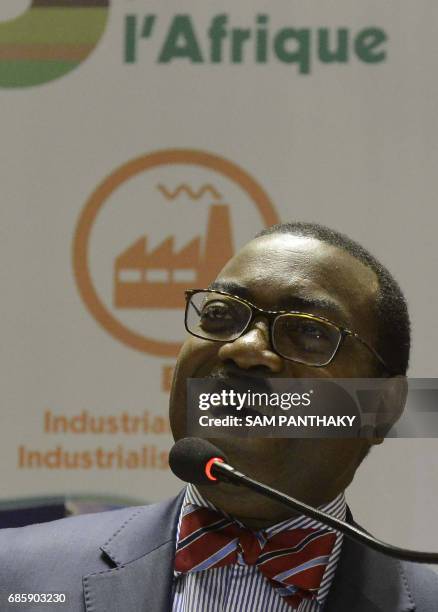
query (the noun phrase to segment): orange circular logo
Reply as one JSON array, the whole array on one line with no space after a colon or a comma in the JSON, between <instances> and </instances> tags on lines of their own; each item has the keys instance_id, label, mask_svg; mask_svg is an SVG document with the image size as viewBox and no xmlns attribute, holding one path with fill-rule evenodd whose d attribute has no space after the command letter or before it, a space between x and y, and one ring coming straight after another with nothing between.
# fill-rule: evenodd
<instances>
[{"instance_id":1,"label":"orange circular logo","mask_svg":"<svg viewBox=\"0 0 438 612\"><path fill-rule=\"evenodd\" d=\"M132 160L117 169L100 184L88 200L80 216L75 233L73 247L74 273L81 297L96 321L114 337L134 349L157 356L174 357L179 351L184 335L181 312L184 307L184 289L208 286L237 249L251 238L260 229L279 222L278 216L268 196L261 186L239 166L219 156L196 150L172 149L151 153Z\"/></svg>"}]
</instances>

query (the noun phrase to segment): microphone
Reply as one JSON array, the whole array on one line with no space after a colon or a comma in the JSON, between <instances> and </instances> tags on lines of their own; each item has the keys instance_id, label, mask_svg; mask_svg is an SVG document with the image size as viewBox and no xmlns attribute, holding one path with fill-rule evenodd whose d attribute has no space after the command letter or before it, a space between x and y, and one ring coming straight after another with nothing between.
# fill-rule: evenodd
<instances>
[{"instance_id":1,"label":"microphone","mask_svg":"<svg viewBox=\"0 0 438 612\"><path fill-rule=\"evenodd\" d=\"M377 539L359 528L349 524L249 477L228 464L227 459L223 452L205 439L187 437L180 440L172 447L169 456L169 464L172 471L181 480L197 485L217 484L222 481L246 487L260 494L283 504L342 533L346 536L391 557L406 561L434 564L438 563L438 553L409 550L394 546Z\"/></svg>"},{"instance_id":2,"label":"microphone","mask_svg":"<svg viewBox=\"0 0 438 612\"><path fill-rule=\"evenodd\" d=\"M192 437L186 437L178 441L172 448L169 455L169 464L172 471L177 477L186 482L199 485L217 484L217 479L210 473L215 459L223 463L227 461L226 456L216 447L204 439Z\"/></svg>"}]
</instances>

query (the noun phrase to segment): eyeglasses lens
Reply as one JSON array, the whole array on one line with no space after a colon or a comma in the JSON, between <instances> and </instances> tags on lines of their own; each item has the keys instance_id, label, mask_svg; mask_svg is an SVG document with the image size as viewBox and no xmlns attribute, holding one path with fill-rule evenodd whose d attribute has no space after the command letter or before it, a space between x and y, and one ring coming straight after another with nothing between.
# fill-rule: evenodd
<instances>
[{"instance_id":1,"label":"eyeglasses lens","mask_svg":"<svg viewBox=\"0 0 438 612\"><path fill-rule=\"evenodd\" d=\"M252 312L250 307L244 303L232 297L213 292L198 292L191 297L186 309L186 324L189 331L194 334L206 339L225 341L230 341L236 339L244 330L248 324L251 318Z\"/></svg>"},{"instance_id":2,"label":"eyeglasses lens","mask_svg":"<svg viewBox=\"0 0 438 612\"><path fill-rule=\"evenodd\" d=\"M280 354L289 359L310 365L319 366L324 365L330 361L336 351L340 341L340 331L334 326L327 322L302 314L286 314L278 316L274 323L273 338L275 348Z\"/></svg>"},{"instance_id":3,"label":"eyeglasses lens","mask_svg":"<svg viewBox=\"0 0 438 612\"><path fill-rule=\"evenodd\" d=\"M280 355L288 359L309 365L318 366L324 365L330 361L338 348L341 337L339 329L332 324L305 314L297 314L290 313L278 315L274 320L272 333L274 348ZM244 332L252 317L252 310L250 306L233 297L213 292L198 292L191 296L186 308L186 325L189 332L204 339L220 341L232 341L236 339Z\"/></svg>"}]
</instances>

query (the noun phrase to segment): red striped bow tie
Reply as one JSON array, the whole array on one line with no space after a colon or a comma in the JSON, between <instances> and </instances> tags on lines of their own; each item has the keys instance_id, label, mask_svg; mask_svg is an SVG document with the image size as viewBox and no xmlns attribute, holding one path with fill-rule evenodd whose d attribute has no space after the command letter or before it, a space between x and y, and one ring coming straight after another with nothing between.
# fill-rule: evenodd
<instances>
[{"instance_id":1,"label":"red striped bow tie","mask_svg":"<svg viewBox=\"0 0 438 612\"><path fill-rule=\"evenodd\" d=\"M182 573L195 572L237 563L256 566L288 604L296 608L302 600L315 598L336 539L336 534L322 529L301 529L284 530L267 539L261 532L253 532L241 526L233 520L210 509L189 505L185 508L181 524L175 559L175 570Z\"/></svg>"}]
</instances>

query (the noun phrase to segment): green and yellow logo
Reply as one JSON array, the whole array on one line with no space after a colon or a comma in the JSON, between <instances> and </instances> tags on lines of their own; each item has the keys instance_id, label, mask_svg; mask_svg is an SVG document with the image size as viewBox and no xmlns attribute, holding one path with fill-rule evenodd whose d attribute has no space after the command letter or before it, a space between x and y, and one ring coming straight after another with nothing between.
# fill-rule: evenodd
<instances>
[{"instance_id":1,"label":"green and yellow logo","mask_svg":"<svg viewBox=\"0 0 438 612\"><path fill-rule=\"evenodd\" d=\"M97 45L105 30L108 18L110 0L32 0L26 11L17 17L0 24L0 87L15 88L39 85L56 79L73 70L87 58Z\"/></svg>"}]
</instances>

